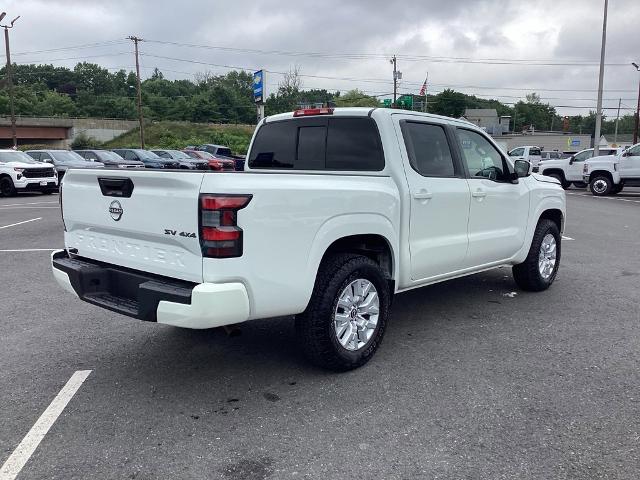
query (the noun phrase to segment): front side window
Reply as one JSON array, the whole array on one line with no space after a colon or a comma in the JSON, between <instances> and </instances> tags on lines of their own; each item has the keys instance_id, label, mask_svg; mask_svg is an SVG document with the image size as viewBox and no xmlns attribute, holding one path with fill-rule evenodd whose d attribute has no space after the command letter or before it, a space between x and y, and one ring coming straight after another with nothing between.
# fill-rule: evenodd
<instances>
[{"instance_id":1,"label":"front side window","mask_svg":"<svg viewBox=\"0 0 640 480\"><path fill-rule=\"evenodd\" d=\"M639 144L637 145L636 145L627 149L628 155L626 156L640 156L640 144Z\"/></svg>"},{"instance_id":2,"label":"front side window","mask_svg":"<svg viewBox=\"0 0 640 480\"><path fill-rule=\"evenodd\" d=\"M462 158L466 165L471 178L481 177L496 181L508 181L510 176L506 162L498 150L482 135L474 131L458 128L456 132L462 154Z\"/></svg>"},{"instance_id":3,"label":"front side window","mask_svg":"<svg viewBox=\"0 0 640 480\"><path fill-rule=\"evenodd\" d=\"M592 157L593 155L593 150L585 150L575 155L574 160L574 162L580 162L588 159Z\"/></svg>"},{"instance_id":4,"label":"front side window","mask_svg":"<svg viewBox=\"0 0 640 480\"><path fill-rule=\"evenodd\" d=\"M456 175L453 159L450 150L445 131L442 126L416 122L404 122L401 127L410 163L413 169L420 174L424 176L439 177L451 177Z\"/></svg>"},{"instance_id":5,"label":"front side window","mask_svg":"<svg viewBox=\"0 0 640 480\"><path fill-rule=\"evenodd\" d=\"M517 148L513 150L510 152L509 153L510 156L523 156L524 154L524 150L525 150L522 146L521 148Z\"/></svg>"}]
</instances>

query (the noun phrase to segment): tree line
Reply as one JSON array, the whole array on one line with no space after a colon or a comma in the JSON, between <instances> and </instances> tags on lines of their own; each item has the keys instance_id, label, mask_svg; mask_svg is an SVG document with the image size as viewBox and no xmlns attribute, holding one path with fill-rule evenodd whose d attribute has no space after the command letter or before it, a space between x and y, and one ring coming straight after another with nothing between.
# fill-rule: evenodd
<instances>
[{"instance_id":1,"label":"tree line","mask_svg":"<svg viewBox=\"0 0 640 480\"><path fill-rule=\"evenodd\" d=\"M94 63L82 62L71 68L43 64L13 65L13 72L16 114L27 116L93 117L128 119L137 119L135 73L123 69L113 72ZM208 72L196 74L192 80L167 80L157 67L151 76L141 83L143 110L145 119L216 123L254 124L256 120L255 106L252 100L252 73L244 71L232 71L223 75L214 75ZM511 130L518 131L534 126L538 130L561 130L565 128L574 133L594 134L595 126L595 112L567 117L567 121L557 113L555 107L540 101L540 97L534 92L511 106L497 100L481 98L448 89L427 97L428 112L453 117L461 117L467 108L495 108L499 116L506 115L511 116ZM380 99L356 89L344 92L321 89L305 89L299 71L296 67L283 77L276 92L270 94L265 103L265 110L267 115L293 110L300 105L331 104L338 106L358 106L373 107L381 105ZM618 133L632 133L634 124L634 115L625 115L620 118ZM7 90L3 87L0 91L0 115L9 115L9 99ZM601 129L604 134L613 134L616 119L606 118ZM0 77L5 78L5 68L1 68Z\"/></svg>"}]
</instances>

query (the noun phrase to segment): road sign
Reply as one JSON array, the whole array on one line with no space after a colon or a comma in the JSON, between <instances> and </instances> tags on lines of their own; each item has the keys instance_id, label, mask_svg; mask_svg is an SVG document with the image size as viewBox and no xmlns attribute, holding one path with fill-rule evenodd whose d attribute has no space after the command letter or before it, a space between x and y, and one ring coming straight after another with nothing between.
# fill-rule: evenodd
<instances>
[{"instance_id":1,"label":"road sign","mask_svg":"<svg viewBox=\"0 0 640 480\"><path fill-rule=\"evenodd\" d=\"M266 76L264 70L260 70L253 73L253 90L254 102L259 104L264 102L265 98L265 94Z\"/></svg>"},{"instance_id":2,"label":"road sign","mask_svg":"<svg viewBox=\"0 0 640 480\"><path fill-rule=\"evenodd\" d=\"M411 95L403 95L399 97L397 101L397 105L400 107L411 108L413 107L413 96Z\"/></svg>"},{"instance_id":3,"label":"road sign","mask_svg":"<svg viewBox=\"0 0 640 480\"><path fill-rule=\"evenodd\" d=\"M383 102L383 106L387 108L390 108L392 105L392 99L384 99Z\"/></svg>"}]
</instances>

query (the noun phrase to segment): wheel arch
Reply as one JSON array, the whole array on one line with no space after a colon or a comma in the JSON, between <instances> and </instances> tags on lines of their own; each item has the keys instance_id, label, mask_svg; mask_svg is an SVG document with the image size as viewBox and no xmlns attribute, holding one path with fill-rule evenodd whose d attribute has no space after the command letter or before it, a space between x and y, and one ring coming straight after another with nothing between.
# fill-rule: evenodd
<instances>
[{"instance_id":1,"label":"wheel arch","mask_svg":"<svg viewBox=\"0 0 640 480\"><path fill-rule=\"evenodd\" d=\"M543 170L541 174L544 175L559 174L561 177L563 182L567 180L566 179L565 174L563 170L559 168L551 168Z\"/></svg>"},{"instance_id":2,"label":"wheel arch","mask_svg":"<svg viewBox=\"0 0 640 480\"><path fill-rule=\"evenodd\" d=\"M590 183L595 177L600 176L604 176L608 178L612 183L616 183L614 181L613 176L610 171L604 170L595 170L589 174Z\"/></svg>"},{"instance_id":3,"label":"wheel arch","mask_svg":"<svg viewBox=\"0 0 640 480\"><path fill-rule=\"evenodd\" d=\"M547 219L553 221L557 225L558 229L561 233L564 231L564 216L563 212L559 209L555 208L551 208L543 211L540 215L536 224L536 225L543 219Z\"/></svg>"}]
</instances>

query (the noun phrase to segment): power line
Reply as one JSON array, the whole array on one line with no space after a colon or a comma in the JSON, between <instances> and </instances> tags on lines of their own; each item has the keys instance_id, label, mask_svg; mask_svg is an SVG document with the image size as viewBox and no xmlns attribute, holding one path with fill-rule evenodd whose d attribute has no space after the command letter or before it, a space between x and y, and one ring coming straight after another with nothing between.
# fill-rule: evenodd
<instances>
[{"instance_id":1,"label":"power line","mask_svg":"<svg viewBox=\"0 0 640 480\"><path fill-rule=\"evenodd\" d=\"M301 52L278 50L266 50L247 48L230 47L214 45L207 45L156 40L146 40L150 43L200 49L218 50L233 53L253 53L263 55L281 55L285 56L356 60L361 59L389 58L390 54L382 53L340 53L318 52ZM516 59L459 57L439 56L396 54L396 58L408 61L428 61L438 63L469 63L499 65L560 66L598 66L600 62L592 61L560 61L545 59ZM607 66L627 66L627 63L608 63Z\"/></svg>"},{"instance_id":2,"label":"power line","mask_svg":"<svg viewBox=\"0 0 640 480\"><path fill-rule=\"evenodd\" d=\"M61 51L81 49L90 48L95 48L105 46L109 46L126 43L124 40L112 40L108 41L85 44L63 47L49 49L26 51L11 54L14 56L19 56L32 54L37 53L45 53Z\"/></svg>"}]
</instances>

